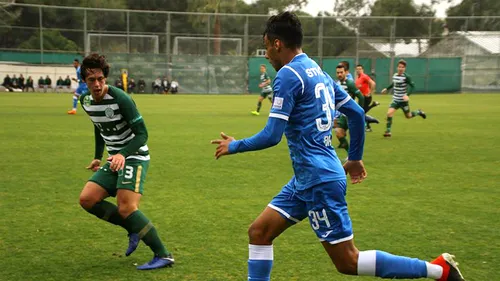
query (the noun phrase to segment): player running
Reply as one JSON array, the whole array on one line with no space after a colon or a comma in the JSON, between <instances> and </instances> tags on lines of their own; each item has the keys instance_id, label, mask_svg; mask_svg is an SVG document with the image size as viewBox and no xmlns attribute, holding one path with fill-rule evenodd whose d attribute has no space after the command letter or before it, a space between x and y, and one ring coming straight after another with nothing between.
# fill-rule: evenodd
<instances>
[{"instance_id":1,"label":"player running","mask_svg":"<svg viewBox=\"0 0 500 281\"><path fill-rule=\"evenodd\" d=\"M266 98L271 102L272 102L272 93L271 80L266 71L266 67L263 63L261 66L260 64L260 74L261 72L260 78L261 84L260 82L259 86L261 89L261 93L258 99L258 101L256 110L251 112L254 115L260 115L260 110L262 105L262 101Z\"/></svg>"},{"instance_id":2,"label":"player running","mask_svg":"<svg viewBox=\"0 0 500 281\"><path fill-rule=\"evenodd\" d=\"M143 191L144 183L149 165L150 156L147 144L148 134L144 121L131 97L120 89L106 84L109 66L104 57L97 54L92 54L84 58L81 73L82 81L86 82L90 91L85 93L80 96L81 105L94 124L95 146L95 157L87 168L95 171L84 187L80 195L80 204L85 210L101 219L122 227L128 231L129 241L129 246L125 253L128 257L137 247L141 240L150 247L154 254L153 260L136 268L140 270L156 269L173 265L175 261L162 243L153 224L138 208ZM109 155L107 162L99 168L105 145ZM105 200L109 196L117 197L117 206Z\"/></svg>"},{"instance_id":3,"label":"player running","mask_svg":"<svg viewBox=\"0 0 500 281\"><path fill-rule=\"evenodd\" d=\"M402 109L404 113L406 118L410 119L416 116L420 116L424 119L426 119L426 115L423 111L419 109L415 111L410 111L409 102L409 96L412 92L414 88L414 84L409 75L405 72L407 63L403 59L398 62L397 74L396 72L393 76L393 82L388 87L383 89L381 93L384 94L393 87L393 100L389 107L387 114L387 128L384 134L384 137L391 137L391 132L392 120L395 112L400 108Z\"/></svg>"},{"instance_id":4,"label":"player running","mask_svg":"<svg viewBox=\"0 0 500 281\"><path fill-rule=\"evenodd\" d=\"M359 251L354 245L352 228L346 201L346 173L350 175L352 183L361 183L367 176L362 159L365 133L364 126L364 112L318 65L301 50L303 36L301 24L295 14L284 12L269 18L264 35L264 41L267 53L266 57L278 72L274 82L274 100L267 124L263 130L250 138L239 140L221 133L222 138L211 142L217 145L215 155L216 159L226 155L264 149L278 144L284 132L288 142L294 175L248 229L249 239L248 281L269 281L273 262L273 240L288 228L308 217L311 226L339 272L351 275L377 276L384 278L429 278L444 281L459 281L463 280L451 256L447 254L442 255L431 263L420 260L399 256L376 250L368 251ZM342 166L331 144L331 136L332 118L336 109L347 116L351 133L349 160Z\"/></svg>"},{"instance_id":5,"label":"player running","mask_svg":"<svg viewBox=\"0 0 500 281\"><path fill-rule=\"evenodd\" d=\"M66 113L73 115L77 113L77 108L78 100L80 96L81 95L88 90L87 86L85 82L81 77L81 68L80 63L78 59L74 59L73 64L76 70L76 78L72 78L72 80L77 82L78 84L77 88L74 93L73 96L73 108Z\"/></svg>"},{"instance_id":6,"label":"player running","mask_svg":"<svg viewBox=\"0 0 500 281\"><path fill-rule=\"evenodd\" d=\"M353 80L352 79L348 79L346 75L345 67L343 64L339 64L336 68L336 75L338 80L338 84L344 89L344 91L348 93L352 99L358 98L358 105L360 105L360 107L363 107L365 103L365 99L361 92L360 91L355 85Z\"/></svg>"},{"instance_id":7,"label":"player running","mask_svg":"<svg viewBox=\"0 0 500 281\"><path fill-rule=\"evenodd\" d=\"M376 84L368 75L364 73L364 67L359 63L356 67L356 71L357 75L355 82L357 88L358 88L365 98L363 108L366 114L374 107L378 106L380 103L376 101L372 101L372 96L375 92L376 88ZM370 132L372 131L369 121L366 124L366 131ZM374 118L369 116L367 117Z\"/></svg>"}]
</instances>

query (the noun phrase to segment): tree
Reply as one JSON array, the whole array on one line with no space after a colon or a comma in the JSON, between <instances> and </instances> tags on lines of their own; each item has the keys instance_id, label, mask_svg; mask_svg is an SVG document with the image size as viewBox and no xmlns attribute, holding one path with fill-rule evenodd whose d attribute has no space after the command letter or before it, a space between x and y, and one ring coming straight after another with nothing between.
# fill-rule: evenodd
<instances>
[{"instance_id":1,"label":"tree","mask_svg":"<svg viewBox=\"0 0 500 281\"><path fill-rule=\"evenodd\" d=\"M59 51L70 51L77 52L79 49L76 43L68 39L62 35L59 31L53 30L43 31L43 46L44 50ZM28 40L20 44L18 48L25 49L31 49L31 50L40 48L40 35L41 34L37 33L33 35Z\"/></svg>"},{"instance_id":2,"label":"tree","mask_svg":"<svg viewBox=\"0 0 500 281\"><path fill-rule=\"evenodd\" d=\"M500 9L500 1L496 0L463 0L460 4L450 7L447 11L447 16L498 16ZM488 18L468 19L464 18L462 19L447 19L446 22L450 31L500 31L500 19L496 18Z\"/></svg>"}]
</instances>

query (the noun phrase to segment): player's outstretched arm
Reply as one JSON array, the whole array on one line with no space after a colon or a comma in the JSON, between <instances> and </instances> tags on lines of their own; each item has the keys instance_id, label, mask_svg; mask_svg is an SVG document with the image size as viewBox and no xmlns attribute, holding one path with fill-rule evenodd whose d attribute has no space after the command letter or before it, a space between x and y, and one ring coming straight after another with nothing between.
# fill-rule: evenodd
<instances>
[{"instance_id":1,"label":"player's outstretched arm","mask_svg":"<svg viewBox=\"0 0 500 281\"><path fill-rule=\"evenodd\" d=\"M277 145L281 141L287 121L280 119L270 117L264 129L252 137L240 140L235 140L234 138L221 133L222 139L212 140L211 143L218 145L215 153L216 160L217 159L225 155L245 152L265 149Z\"/></svg>"}]
</instances>

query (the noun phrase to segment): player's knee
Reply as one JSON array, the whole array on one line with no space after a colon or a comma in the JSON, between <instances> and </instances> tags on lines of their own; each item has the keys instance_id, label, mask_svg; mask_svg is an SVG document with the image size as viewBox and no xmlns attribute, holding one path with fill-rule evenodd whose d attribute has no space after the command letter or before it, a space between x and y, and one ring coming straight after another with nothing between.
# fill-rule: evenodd
<instances>
[{"instance_id":1,"label":"player's knee","mask_svg":"<svg viewBox=\"0 0 500 281\"><path fill-rule=\"evenodd\" d=\"M136 205L130 204L118 204L118 212L122 218L127 218L127 217L138 209Z\"/></svg>"},{"instance_id":2,"label":"player's knee","mask_svg":"<svg viewBox=\"0 0 500 281\"><path fill-rule=\"evenodd\" d=\"M88 195L82 194L81 194L79 198L79 202L80 206L86 210L90 210L97 202L97 200L93 197Z\"/></svg>"},{"instance_id":3,"label":"player's knee","mask_svg":"<svg viewBox=\"0 0 500 281\"><path fill-rule=\"evenodd\" d=\"M266 245L272 243L273 238L270 234L267 227L264 227L262 224L258 224L254 223L249 227L248 232L249 240L250 244L262 245Z\"/></svg>"}]
</instances>

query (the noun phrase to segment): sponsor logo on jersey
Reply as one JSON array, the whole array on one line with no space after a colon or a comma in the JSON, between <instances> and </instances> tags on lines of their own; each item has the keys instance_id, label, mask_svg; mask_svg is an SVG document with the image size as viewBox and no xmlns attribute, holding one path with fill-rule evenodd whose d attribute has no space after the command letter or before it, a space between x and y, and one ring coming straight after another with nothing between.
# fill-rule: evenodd
<instances>
[{"instance_id":1,"label":"sponsor logo on jersey","mask_svg":"<svg viewBox=\"0 0 500 281\"><path fill-rule=\"evenodd\" d=\"M281 97L275 97L274 100L272 108L275 109L281 110L283 106L283 98Z\"/></svg>"}]
</instances>

